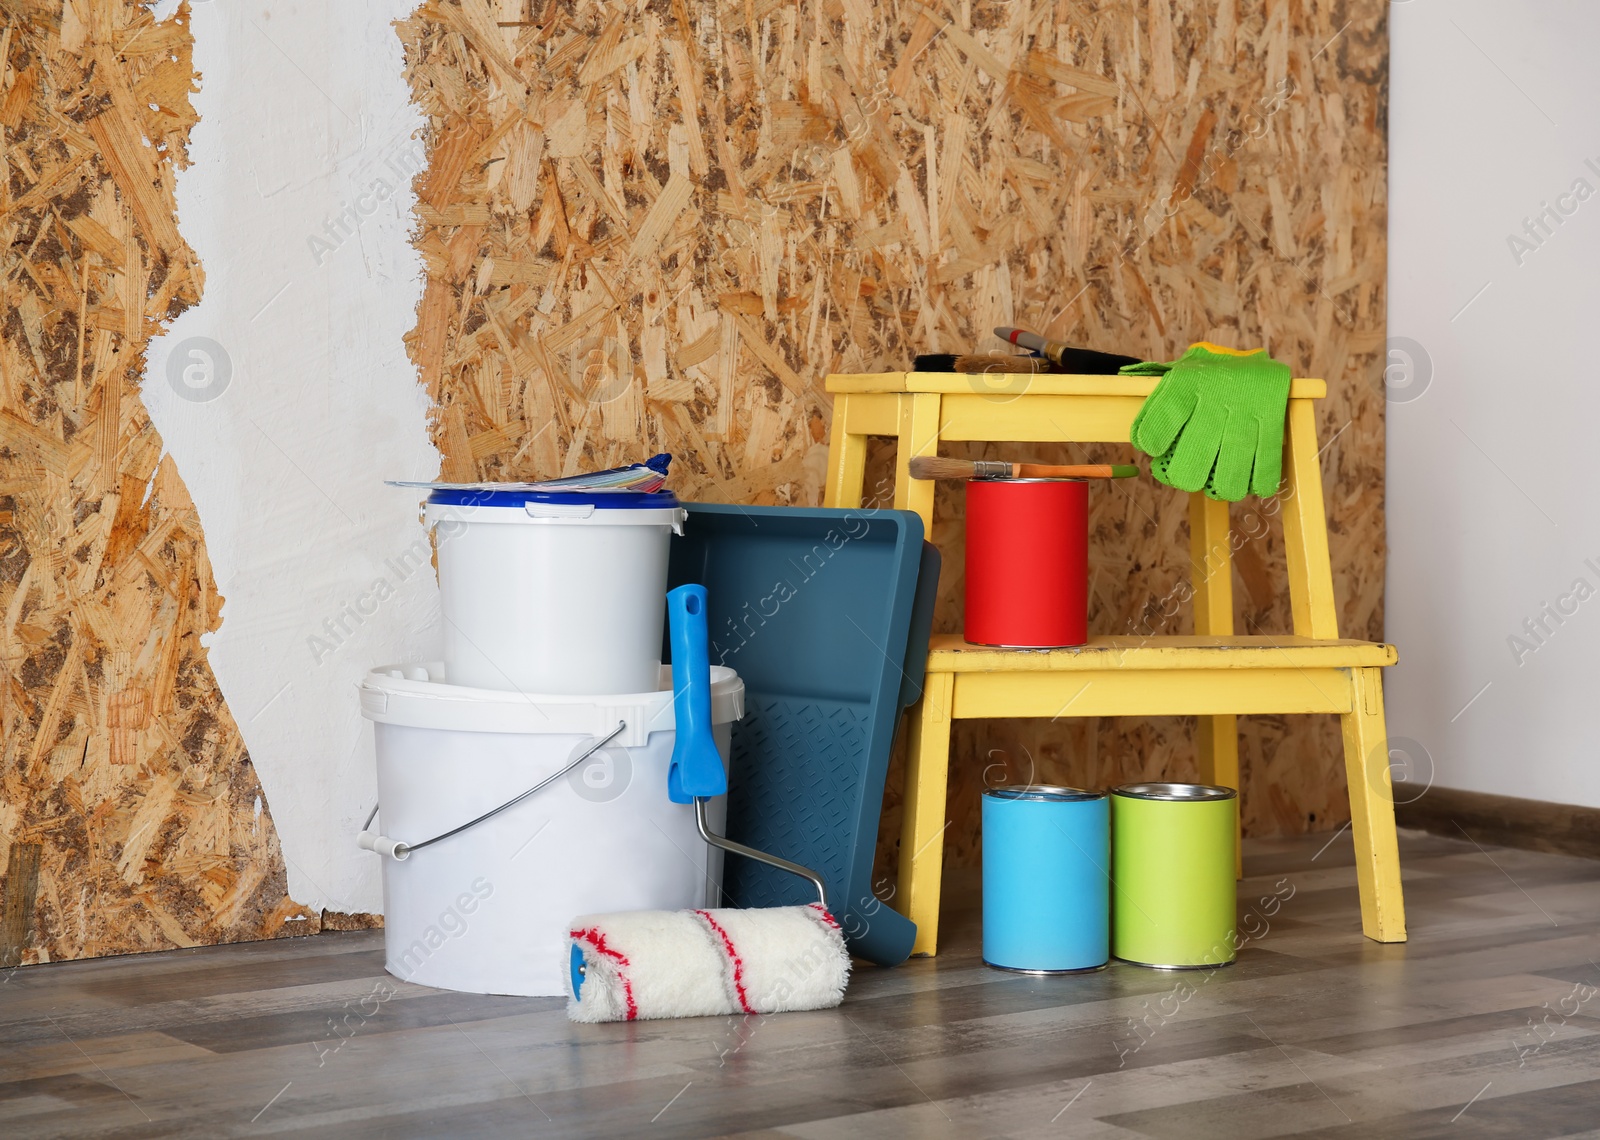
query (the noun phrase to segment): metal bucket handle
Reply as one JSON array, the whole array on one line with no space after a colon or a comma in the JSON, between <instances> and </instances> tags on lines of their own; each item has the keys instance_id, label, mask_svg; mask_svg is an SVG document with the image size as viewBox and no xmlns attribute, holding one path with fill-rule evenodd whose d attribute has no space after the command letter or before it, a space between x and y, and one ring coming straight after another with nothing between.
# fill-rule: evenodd
<instances>
[{"instance_id":1,"label":"metal bucket handle","mask_svg":"<svg viewBox=\"0 0 1600 1140\"><path fill-rule=\"evenodd\" d=\"M419 843L409 844L394 840L369 830L379 811L379 805L375 805L356 840L358 847L391 857L398 862L406 860L412 853L461 833L520 803L569 773L600 749L612 741L626 729L626 721L619 721L615 729L583 751L565 766L523 793L476 818L451 830Z\"/></svg>"}]
</instances>

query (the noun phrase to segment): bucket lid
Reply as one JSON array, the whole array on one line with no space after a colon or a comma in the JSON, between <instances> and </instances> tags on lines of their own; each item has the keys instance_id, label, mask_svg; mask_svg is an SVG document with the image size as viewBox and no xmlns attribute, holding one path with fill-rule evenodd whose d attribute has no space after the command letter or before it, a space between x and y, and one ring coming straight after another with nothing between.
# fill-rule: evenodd
<instances>
[{"instance_id":1,"label":"bucket lid","mask_svg":"<svg viewBox=\"0 0 1600 1140\"><path fill-rule=\"evenodd\" d=\"M680 535L687 513L671 491L547 491L528 489L434 488L426 502L426 518L429 526L443 522L505 524L653 525L670 527Z\"/></svg>"},{"instance_id":2,"label":"bucket lid","mask_svg":"<svg viewBox=\"0 0 1600 1140\"><path fill-rule=\"evenodd\" d=\"M1105 799L1105 793L1070 787L1045 785L1021 785L1014 787L1003 787L986 789L983 795L1002 800L1048 802L1072 802Z\"/></svg>"},{"instance_id":3,"label":"bucket lid","mask_svg":"<svg viewBox=\"0 0 1600 1140\"><path fill-rule=\"evenodd\" d=\"M429 495L427 503L453 506L522 507L530 503L563 506L591 506L597 510L654 510L679 508L680 502L672 491L645 492L624 490L550 491L527 489L500 489L485 488L434 488Z\"/></svg>"},{"instance_id":4,"label":"bucket lid","mask_svg":"<svg viewBox=\"0 0 1600 1140\"><path fill-rule=\"evenodd\" d=\"M359 686L362 716L377 723L448 731L605 736L622 720L629 726L616 742L625 747L642 747L651 733L675 729L671 666L661 666L657 691L608 695L527 694L447 684L443 662L383 665L370 670ZM744 683L731 668L712 665L711 670L712 723L730 723L743 717Z\"/></svg>"},{"instance_id":5,"label":"bucket lid","mask_svg":"<svg viewBox=\"0 0 1600 1140\"><path fill-rule=\"evenodd\" d=\"M1153 782L1125 784L1114 789L1115 795L1139 799L1169 801L1218 801L1236 798L1237 794L1235 789L1197 784Z\"/></svg>"}]
</instances>

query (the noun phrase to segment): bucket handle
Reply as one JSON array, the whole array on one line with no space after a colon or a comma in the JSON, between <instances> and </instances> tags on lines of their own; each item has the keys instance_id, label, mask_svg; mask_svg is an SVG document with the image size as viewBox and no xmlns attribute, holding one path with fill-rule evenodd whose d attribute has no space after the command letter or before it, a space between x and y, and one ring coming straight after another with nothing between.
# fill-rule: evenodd
<instances>
[{"instance_id":1,"label":"bucket handle","mask_svg":"<svg viewBox=\"0 0 1600 1140\"><path fill-rule=\"evenodd\" d=\"M597 508L592 504L562 504L542 503L529 501L524 503L524 508L527 515L536 518L563 518L586 519L592 516Z\"/></svg>"},{"instance_id":2,"label":"bucket handle","mask_svg":"<svg viewBox=\"0 0 1600 1140\"><path fill-rule=\"evenodd\" d=\"M406 860L413 852L452 837L481 823L527 799L572 771L601 748L608 744L625 730L627 721L619 721L615 729L583 751L565 766L523 793L486 813L451 830L419 843L409 844L372 832L369 828L380 810L376 804L356 839L359 848L394 858L397 862Z\"/></svg>"}]
</instances>

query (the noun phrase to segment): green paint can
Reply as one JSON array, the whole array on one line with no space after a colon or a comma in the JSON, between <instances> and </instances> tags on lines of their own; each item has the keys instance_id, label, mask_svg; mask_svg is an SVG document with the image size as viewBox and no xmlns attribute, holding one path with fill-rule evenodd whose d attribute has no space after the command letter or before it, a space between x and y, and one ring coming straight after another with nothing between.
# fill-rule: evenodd
<instances>
[{"instance_id":1,"label":"green paint can","mask_svg":"<svg viewBox=\"0 0 1600 1140\"><path fill-rule=\"evenodd\" d=\"M1166 969L1204 968L1231 963L1237 954L1235 885L1237 793L1232 789L1195 784L1141 783L1118 786L1111 797L1112 835L1112 955L1132 963Z\"/></svg>"}]
</instances>

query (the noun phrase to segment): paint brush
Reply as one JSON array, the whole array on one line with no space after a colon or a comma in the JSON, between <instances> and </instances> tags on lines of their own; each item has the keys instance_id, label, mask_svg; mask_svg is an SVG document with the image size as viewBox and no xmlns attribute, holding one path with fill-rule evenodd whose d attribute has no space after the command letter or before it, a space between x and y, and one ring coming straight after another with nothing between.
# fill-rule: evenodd
<instances>
[{"instance_id":1,"label":"paint brush","mask_svg":"<svg viewBox=\"0 0 1600 1140\"><path fill-rule=\"evenodd\" d=\"M1135 465L1111 464L1053 465L984 460L972 461L933 456L913 457L908 464L911 477L919 479L958 479L962 480L992 478L1011 479L1061 479L1122 478L1138 476L1139 470Z\"/></svg>"},{"instance_id":2,"label":"paint brush","mask_svg":"<svg viewBox=\"0 0 1600 1140\"><path fill-rule=\"evenodd\" d=\"M1025 374L1054 373L1062 371L1056 364L1042 357L1033 355L991 354L919 354L914 358L913 372L974 374Z\"/></svg>"},{"instance_id":3,"label":"paint brush","mask_svg":"<svg viewBox=\"0 0 1600 1140\"><path fill-rule=\"evenodd\" d=\"M1142 363L1138 358L1075 347L1059 342L1049 340L1029 330L1012 327L997 327L992 330L996 336L1010 343L1037 353L1057 365L1062 372L1083 375L1115 375L1122 366Z\"/></svg>"}]
</instances>

